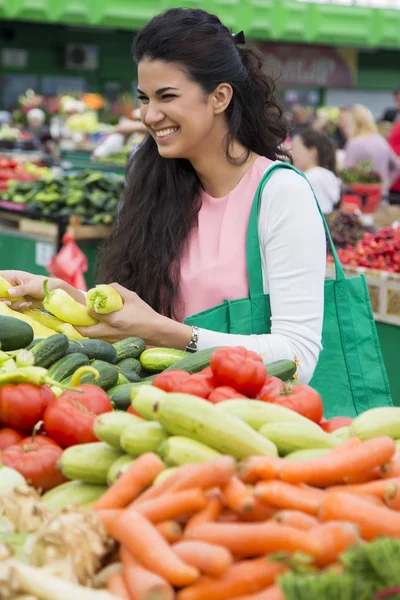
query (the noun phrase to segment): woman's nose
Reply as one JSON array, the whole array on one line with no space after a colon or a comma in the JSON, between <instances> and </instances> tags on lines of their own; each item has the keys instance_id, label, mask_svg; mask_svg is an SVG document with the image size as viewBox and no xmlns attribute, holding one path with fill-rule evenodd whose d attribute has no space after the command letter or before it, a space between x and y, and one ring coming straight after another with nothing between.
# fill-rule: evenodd
<instances>
[{"instance_id":1,"label":"woman's nose","mask_svg":"<svg viewBox=\"0 0 400 600\"><path fill-rule=\"evenodd\" d=\"M164 113L155 105L150 104L146 107L146 111L143 120L145 124L151 127L162 121L164 117Z\"/></svg>"}]
</instances>

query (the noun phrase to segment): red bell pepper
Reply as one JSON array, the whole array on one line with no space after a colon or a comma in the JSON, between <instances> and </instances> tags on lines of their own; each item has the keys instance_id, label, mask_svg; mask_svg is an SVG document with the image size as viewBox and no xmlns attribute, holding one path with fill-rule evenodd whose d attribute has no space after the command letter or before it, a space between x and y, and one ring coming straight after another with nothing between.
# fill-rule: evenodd
<instances>
[{"instance_id":1,"label":"red bell pepper","mask_svg":"<svg viewBox=\"0 0 400 600\"><path fill-rule=\"evenodd\" d=\"M223 401L231 399L244 398L248 398L242 394L238 393L234 388L227 386L219 386L214 389L208 397L209 402L216 404Z\"/></svg>"},{"instance_id":2,"label":"red bell pepper","mask_svg":"<svg viewBox=\"0 0 400 600\"><path fill-rule=\"evenodd\" d=\"M187 380L190 376L188 372L181 370L173 370L169 371L166 371L157 375L152 382L152 385L167 392L171 392L175 391L176 385L181 381Z\"/></svg>"},{"instance_id":3,"label":"red bell pepper","mask_svg":"<svg viewBox=\"0 0 400 600\"><path fill-rule=\"evenodd\" d=\"M36 488L46 491L62 483L66 480L57 465L63 451L55 442L43 441L42 436L37 436L38 439L34 438L27 438L3 451L1 458L3 465L14 469L23 475L29 484Z\"/></svg>"},{"instance_id":4,"label":"red bell pepper","mask_svg":"<svg viewBox=\"0 0 400 600\"><path fill-rule=\"evenodd\" d=\"M218 385L232 387L241 393L254 399L264 384L267 376L266 369L260 356L254 352L248 350L243 347L221 347L215 351L211 358L210 365Z\"/></svg>"},{"instance_id":5,"label":"red bell pepper","mask_svg":"<svg viewBox=\"0 0 400 600\"><path fill-rule=\"evenodd\" d=\"M45 432L63 448L78 444L98 441L93 431L93 425L97 416L106 412L111 412L113 409L111 401L106 392L96 385L79 383L81 376L87 372L98 373L91 367L84 366L78 369L72 378L70 383L72 387L78 385L81 391L67 390L52 402L45 411L43 419Z\"/></svg>"},{"instance_id":6,"label":"red bell pepper","mask_svg":"<svg viewBox=\"0 0 400 600\"><path fill-rule=\"evenodd\" d=\"M0 389L0 424L3 426L23 430L21 431L31 432L35 425L41 420L48 405L55 399L55 395L49 387L45 386L40 387L32 384L5 384Z\"/></svg>"},{"instance_id":7,"label":"red bell pepper","mask_svg":"<svg viewBox=\"0 0 400 600\"><path fill-rule=\"evenodd\" d=\"M25 438L25 433L9 428L5 428L0 430L0 451L4 450L10 446L14 445L18 443Z\"/></svg>"}]
</instances>

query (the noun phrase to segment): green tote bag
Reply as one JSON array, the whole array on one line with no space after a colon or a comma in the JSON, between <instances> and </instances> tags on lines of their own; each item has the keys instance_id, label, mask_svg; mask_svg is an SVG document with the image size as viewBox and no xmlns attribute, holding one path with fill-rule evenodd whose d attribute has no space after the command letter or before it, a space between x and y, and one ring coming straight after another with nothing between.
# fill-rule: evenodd
<instances>
[{"instance_id":1,"label":"green tote bag","mask_svg":"<svg viewBox=\"0 0 400 600\"><path fill-rule=\"evenodd\" d=\"M324 401L325 417L342 416L353 417L370 408L382 406L392 406L389 384L383 360L365 279L363 275L346 279L323 215L317 202L334 259L336 280L325 280L325 300L322 339L323 348L310 385L319 391ZM217 306L187 318L184 323L223 333L242 334L243 335L270 333L271 315L269 296L263 293L262 266L258 233L258 217L263 190L273 172L278 168L292 169L305 178L303 174L287 163L276 163L268 169L261 180L255 195L250 213L246 243L246 257L249 282L249 297L225 302Z\"/></svg>"}]
</instances>

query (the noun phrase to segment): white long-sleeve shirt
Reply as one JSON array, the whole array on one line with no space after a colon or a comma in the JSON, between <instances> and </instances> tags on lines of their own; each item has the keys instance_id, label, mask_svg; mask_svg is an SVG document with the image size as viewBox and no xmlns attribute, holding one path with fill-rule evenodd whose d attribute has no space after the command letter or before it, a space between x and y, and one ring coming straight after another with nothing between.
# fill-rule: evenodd
<instances>
[{"instance_id":1,"label":"white long-sleeve shirt","mask_svg":"<svg viewBox=\"0 0 400 600\"><path fill-rule=\"evenodd\" d=\"M273 173L263 192L258 225L262 263L264 293L270 295L271 317L271 334L251 335L226 334L203 329L199 331L198 349L220 346L243 346L262 355L265 363L283 359L299 359L298 375L301 382L306 383L311 379L317 363L320 351L324 304L324 285L326 265L326 244L323 226L311 188L305 179L293 171L280 168Z\"/></svg>"}]
</instances>

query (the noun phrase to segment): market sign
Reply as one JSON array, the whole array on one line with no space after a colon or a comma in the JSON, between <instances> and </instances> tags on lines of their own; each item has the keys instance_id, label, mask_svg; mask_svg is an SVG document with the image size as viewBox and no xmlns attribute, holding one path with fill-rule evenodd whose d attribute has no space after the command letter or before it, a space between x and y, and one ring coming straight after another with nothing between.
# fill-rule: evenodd
<instances>
[{"instance_id":1,"label":"market sign","mask_svg":"<svg viewBox=\"0 0 400 600\"><path fill-rule=\"evenodd\" d=\"M280 87L327 87L350 88L355 86L357 73L357 52L351 49L346 50L320 46L315 46L284 44L256 43L257 48L261 50L265 58L267 72L272 75Z\"/></svg>"}]
</instances>

